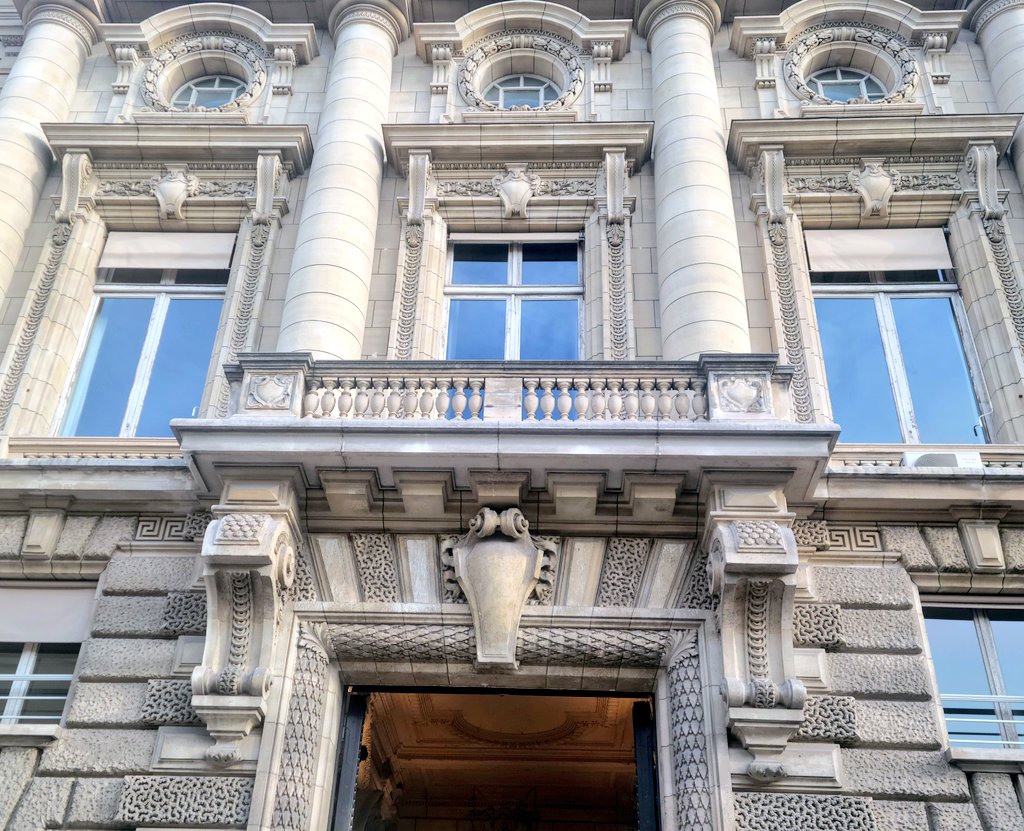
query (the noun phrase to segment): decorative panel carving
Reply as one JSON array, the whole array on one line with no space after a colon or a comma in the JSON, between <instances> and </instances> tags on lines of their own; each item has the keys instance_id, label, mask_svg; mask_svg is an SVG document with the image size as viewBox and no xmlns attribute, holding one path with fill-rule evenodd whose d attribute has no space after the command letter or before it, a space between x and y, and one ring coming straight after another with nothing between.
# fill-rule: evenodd
<instances>
[{"instance_id":1,"label":"decorative panel carving","mask_svg":"<svg viewBox=\"0 0 1024 831\"><path fill-rule=\"evenodd\" d=\"M120 822L133 825L236 827L245 825L248 819L252 799L253 779L239 777L156 776L126 776L116 819Z\"/></svg>"},{"instance_id":2,"label":"decorative panel carving","mask_svg":"<svg viewBox=\"0 0 1024 831\"><path fill-rule=\"evenodd\" d=\"M198 716L191 705L192 692L190 682L186 679L154 679L147 682L147 690L141 717L142 722L149 725L177 725L188 726L201 724Z\"/></svg>"},{"instance_id":3,"label":"decorative panel carving","mask_svg":"<svg viewBox=\"0 0 1024 831\"><path fill-rule=\"evenodd\" d=\"M393 538L388 534L352 534L351 537L364 600L371 602L399 602L398 574Z\"/></svg>"},{"instance_id":4,"label":"decorative panel carving","mask_svg":"<svg viewBox=\"0 0 1024 831\"><path fill-rule=\"evenodd\" d=\"M641 580L649 558L651 549L651 540L642 538L631 538L615 537L609 539L600 581L596 605L601 607L618 606L635 606Z\"/></svg>"}]
</instances>

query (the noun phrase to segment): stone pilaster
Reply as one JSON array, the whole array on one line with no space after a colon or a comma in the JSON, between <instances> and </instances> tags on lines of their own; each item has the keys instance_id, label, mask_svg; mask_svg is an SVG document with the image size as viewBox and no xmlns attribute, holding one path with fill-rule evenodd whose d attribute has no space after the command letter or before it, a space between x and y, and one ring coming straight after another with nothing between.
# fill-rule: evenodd
<instances>
[{"instance_id":1,"label":"stone pilaster","mask_svg":"<svg viewBox=\"0 0 1024 831\"><path fill-rule=\"evenodd\" d=\"M331 64L293 259L277 347L279 351L310 351L318 358L359 359L367 310L384 160L382 125L387 118L393 57L408 25L388 3L341 3L336 6L330 21L336 49Z\"/></svg>"},{"instance_id":2,"label":"stone pilaster","mask_svg":"<svg viewBox=\"0 0 1024 831\"><path fill-rule=\"evenodd\" d=\"M720 22L716 6L695 0L663 0L650 3L640 16L639 30L648 40L652 61L656 219L660 311L664 360L690 360L705 352L750 352L750 343L740 257L711 42Z\"/></svg>"}]
</instances>

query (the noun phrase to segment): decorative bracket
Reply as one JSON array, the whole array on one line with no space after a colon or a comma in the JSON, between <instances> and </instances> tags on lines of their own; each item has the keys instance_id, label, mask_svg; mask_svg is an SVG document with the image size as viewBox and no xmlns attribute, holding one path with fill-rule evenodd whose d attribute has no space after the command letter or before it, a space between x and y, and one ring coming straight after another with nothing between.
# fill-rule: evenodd
<instances>
[{"instance_id":1,"label":"decorative bracket","mask_svg":"<svg viewBox=\"0 0 1024 831\"><path fill-rule=\"evenodd\" d=\"M614 51L614 43L610 41L597 41L592 44L592 67L593 89L594 93L611 92L613 88L613 83L611 77L611 67Z\"/></svg>"},{"instance_id":2,"label":"decorative bracket","mask_svg":"<svg viewBox=\"0 0 1024 831\"><path fill-rule=\"evenodd\" d=\"M900 177L897 170L886 171L883 166L884 158L880 157L866 158L861 159L861 169L849 172L848 178L851 186L860 194L863 204L862 215L865 219L875 217L885 219L888 215L888 206Z\"/></svg>"},{"instance_id":3,"label":"decorative bracket","mask_svg":"<svg viewBox=\"0 0 1024 831\"><path fill-rule=\"evenodd\" d=\"M294 69L297 64L297 58L295 48L290 45L275 45L272 51L274 63L271 85L272 95L291 95L293 91L293 77Z\"/></svg>"},{"instance_id":4,"label":"decorative bracket","mask_svg":"<svg viewBox=\"0 0 1024 831\"><path fill-rule=\"evenodd\" d=\"M277 187L282 168L280 153L276 151L260 152L257 159L256 170L255 206L250 218L254 225L266 225L270 224L272 217L276 216L274 202L277 192Z\"/></svg>"},{"instance_id":5,"label":"decorative bracket","mask_svg":"<svg viewBox=\"0 0 1024 831\"><path fill-rule=\"evenodd\" d=\"M112 84L112 93L117 94L128 94L132 77L139 62L139 50L135 44L120 44L113 47L114 56L117 66L117 74Z\"/></svg>"},{"instance_id":6,"label":"decorative bracket","mask_svg":"<svg viewBox=\"0 0 1024 831\"><path fill-rule=\"evenodd\" d=\"M70 225L88 211L92 203L91 198L84 195L93 173L91 156L88 150L68 150L62 160L62 186L60 202L54 214L55 221L61 224Z\"/></svg>"},{"instance_id":7,"label":"decorative bracket","mask_svg":"<svg viewBox=\"0 0 1024 831\"><path fill-rule=\"evenodd\" d=\"M436 43L431 45L432 78L430 88L431 94L442 95L447 95L450 83L452 68L453 47L451 43Z\"/></svg>"},{"instance_id":8,"label":"decorative bracket","mask_svg":"<svg viewBox=\"0 0 1024 831\"><path fill-rule=\"evenodd\" d=\"M159 206L160 213L164 218L184 220L183 210L186 199L198 195L200 186L200 180L191 173L187 164L167 164L163 177L153 177L151 181Z\"/></svg>"},{"instance_id":9,"label":"decorative bracket","mask_svg":"<svg viewBox=\"0 0 1024 831\"><path fill-rule=\"evenodd\" d=\"M926 35L923 39L923 49L925 54L927 70L933 84L940 85L948 84L950 80L950 74L947 68L945 59L949 46L949 35L944 32L933 32Z\"/></svg>"},{"instance_id":10,"label":"decorative bracket","mask_svg":"<svg viewBox=\"0 0 1024 831\"><path fill-rule=\"evenodd\" d=\"M1005 213L1000 200L997 171L999 154L993 142L971 142L965 157L965 168L977 190L977 199L982 211L982 220L1001 220Z\"/></svg>"},{"instance_id":11,"label":"decorative bracket","mask_svg":"<svg viewBox=\"0 0 1024 831\"><path fill-rule=\"evenodd\" d=\"M504 176L498 175L493 178L492 183L501 199L504 207L504 219L526 219L528 203L540 185L540 177L527 173L527 164L510 164L506 166L507 172Z\"/></svg>"},{"instance_id":12,"label":"decorative bracket","mask_svg":"<svg viewBox=\"0 0 1024 831\"><path fill-rule=\"evenodd\" d=\"M541 575L546 553L555 550L551 543L532 539L529 530L529 524L519 508L512 507L499 512L487 507L481 509L470 523L469 530L464 536L446 541L442 548L442 557L450 559L454 567L455 576L470 606L476 635L477 666L517 669L516 652L517 636L523 608Z\"/></svg>"}]
</instances>

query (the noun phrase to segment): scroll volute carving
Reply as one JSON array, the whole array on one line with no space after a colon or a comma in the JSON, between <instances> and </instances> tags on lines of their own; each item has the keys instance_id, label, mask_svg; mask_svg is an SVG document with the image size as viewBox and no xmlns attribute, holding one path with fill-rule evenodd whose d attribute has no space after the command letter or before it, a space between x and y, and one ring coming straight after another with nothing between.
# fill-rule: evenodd
<instances>
[{"instance_id":1,"label":"scroll volute carving","mask_svg":"<svg viewBox=\"0 0 1024 831\"><path fill-rule=\"evenodd\" d=\"M202 663L192 673L192 705L215 741L205 754L214 764L229 765L240 760L239 742L263 720L273 664L276 628L281 607L294 584L296 561L294 537L287 521L265 513L219 513L206 530L201 558L203 578L207 589L208 613L205 649Z\"/></svg>"},{"instance_id":2,"label":"scroll volute carving","mask_svg":"<svg viewBox=\"0 0 1024 831\"><path fill-rule=\"evenodd\" d=\"M484 507L471 522L467 534L446 543L444 552L451 555L457 580L466 597L473 617L476 639L478 666L516 669L516 642L522 611L541 574L544 552L551 548L548 543L534 541L529 534L529 523L518 508L509 508L500 512Z\"/></svg>"}]
</instances>

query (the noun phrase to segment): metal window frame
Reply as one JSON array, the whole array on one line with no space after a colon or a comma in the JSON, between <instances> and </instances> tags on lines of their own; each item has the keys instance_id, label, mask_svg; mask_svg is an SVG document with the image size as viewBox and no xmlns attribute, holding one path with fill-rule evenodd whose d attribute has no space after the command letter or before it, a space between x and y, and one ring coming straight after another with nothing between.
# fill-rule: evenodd
<instances>
[{"instance_id":1,"label":"metal window frame","mask_svg":"<svg viewBox=\"0 0 1024 831\"><path fill-rule=\"evenodd\" d=\"M31 723L44 723L55 718L52 716L23 716L22 712L25 700L54 700L61 699L66 703L69 696L28 696L30 685L37 681L73 681L74 674L37 674L33 671L38 657L40 644L36 642L24 643L15 674L0 674L0 681L11 681L11 689L0 707L0 727ZM63 713L55 719L59 723L62 719Z\"/></svg>"},{"instance_id":2,"label":"metal window frame","mask_svg":"<svg viewBox=\"0 0 1024 831\"><path fill-rule=\"evenodd\" d=\"M171 300L187 298L196 299L218 299L222 301L226 298L226 285L176 285L174 280L179 269L163 269L159 283L111 283L100 280L96 284L83 329L88 334L79 341L73 361L74 374L62 393L58 406L57 435L67 436L67 420L78 388L83 359L91 341L97 317L104 298L153 298L154 302L118 434L119 439L135 437L147 390L152 379L152 372Z\"/></svg>"},{"instance_id":3,"label":"metal window frame","mask_svg":"<svg viewBox=\"0 0 1024 831\"><path fill-rule=\"evenodd\" d=\"M899 423L904 443L922 444L911 393L909 379L903 357L891 303L893 298L933 298L940 297L949 299L978 413L978 423L981 427L983 443L990 441L984 417L991 409L980 371L981 363L976 351L958 285L953 280L931 283L889 283L873 279L871 283L853 284L812 284L812 297L839 299L868 298L874 299L875 311Z\"/></svg>"},{"instance_id":4,"label":"metal window frame","mask_svg":"<svg viewBox=\"0 0 1024 831\"><path fill-rule=\"evenodd\" d=\"M442 333L441 351L447 360L452 300L506 300L504 351L504 360L511 361L520 360L521 344L522 300L577 300L577 355L582 357L584 350L584 251L580 234L450 234L446 255L446 270L444 292L444 307L445 323ZM522 282L523 246L533 244L554 243L574 243L577 247L577 282L575 286L559 285L524 286ZM506 245L508 252L506 263L506 283L502 285L456 285L452 283L455 244L460 242L489 243Z\"/></svg>"}]
</instances>

